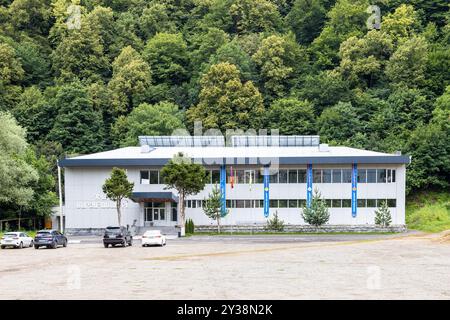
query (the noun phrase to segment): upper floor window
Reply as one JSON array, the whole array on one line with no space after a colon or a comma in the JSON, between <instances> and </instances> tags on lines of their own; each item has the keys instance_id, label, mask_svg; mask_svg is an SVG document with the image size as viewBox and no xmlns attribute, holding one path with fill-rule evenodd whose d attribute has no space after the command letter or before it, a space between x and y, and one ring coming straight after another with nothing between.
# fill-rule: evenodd
<instances>
[{"instance_id":1,"label":"upper floor window","mask_svg":"<svg viewBox=\"0 0 450 320\"><path fill-rule=\"evenodd\" d=\"M163 184L164 182L158 170L141 170L140 173L140 184Z\"/></svg>"}]
</instances>

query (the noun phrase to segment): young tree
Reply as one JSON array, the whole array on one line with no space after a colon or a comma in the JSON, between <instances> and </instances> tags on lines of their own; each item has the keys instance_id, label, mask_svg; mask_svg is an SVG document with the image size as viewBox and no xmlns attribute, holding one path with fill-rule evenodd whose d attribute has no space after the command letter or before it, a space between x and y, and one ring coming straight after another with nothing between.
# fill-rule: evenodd
<instances>
[{"instance_id":1,"label":"young tree","mask_svg":"<svg viewBox=\"0 0 450 320\"><path fill-rule=\"evenodd\" d=\"M106 179L104 184L102 187L103 191L108 198L116 203L116 207L118 216L118 221L119 227L122 226L121 215L121 206L123 198L130 198L131 196L134 185L134 183L128 181L126 173L124 169L114 167L111 173L110 178Z\"/></svg>"},{"instance_id":2,"label":"young tree","mask_svg":"<svg viewBox=\"0 0 450 320\"><path fill-rule=\"evenodd\" d=\"M284 221L279 218L278 216L278 212L276 211L272 218L267 220L267 224L266 229L270 231L276 231L280 232L284 230Z\"/></svg>"},{"instance_id":3,"label":"young tree","mask_svg":"<svg viewBox=\"0 0 450 320\"><path fill-rule=\"evenodd\" d=\"M330 214L327 206L318 189L315 189L313 197L311 201L311 204L309 208L305 206L302 210L301 215L305 222L309 224L317 227L322 225L328 222Z\"/></svg>"},{"instance_id":4,"label":"young tree","mask_svg":"<svg viewBox=\"0 0 450 320\"><path fill-rule=\"evenodd\" d=\"M389 208L388 208L386 200L385 202L384 200L375 212L375 224L380 226L384 228L389 226L391 224L392 220Z\"/></svg>"},{"instance_id":5,"label":"young tree","mask_svg":"<svg viewBox=\"0 0 450 320\"><path fill-rule=\"evenodd\" d=\"M176 155L165 165L161 171L161 175L163 178L166 185L166 189L173 189L177 190L179 197L179 204L181 235L184 236L185 230L185 210L184 201L188 195L198 194L205 186L207 178L207 173L202 165L194 163L181 152Z\"/></svg>"},{"instance_id":6,"label":"young tree","mask_svg":"<svg viewBox=\"0 0 450 320\"><path fill-rule=\"evenodd\" d=\"M205 199L205 203L203 207L203 210L208 217L212 219L217 221L218 234L219 232L220 234L220 219L224 217L230 212L227 208L225 212L222 211L221 191L217 186L217 185L211 190L213 191L209 194L208 199Z\"/></svg>"}]
</instances>

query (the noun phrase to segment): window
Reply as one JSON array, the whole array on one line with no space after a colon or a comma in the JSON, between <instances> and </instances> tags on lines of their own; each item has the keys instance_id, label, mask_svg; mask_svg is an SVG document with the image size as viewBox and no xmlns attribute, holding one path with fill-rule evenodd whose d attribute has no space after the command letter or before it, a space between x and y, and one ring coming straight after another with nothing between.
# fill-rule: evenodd
<instances>
[{"instance_id":1,"label":"window","mask_svg":"<svg viewBox=\"0 0 450 320\"><path fill-rule=\"evenodd\" d=\"M386 169L377 169L377 183L386 183Z\"/></svg>"},{"instance_id":2,"label":"window","mask_svg":"<svg viewBox=\"0 0 450 320\"><path fill-rule=\"evenodd\" d=\"M385 199L377 199L376 207L379 207L383 205L383 203L387 202L387 200Z\"/></svg>"},{"instance_id":3,"label":"window","mask_svg":"<svg viewBox=\"0 0 450 320\"><path fill-rule=\"evenodd\" d=\"M340 169L333 169L332 172L332 183L342 183L342 170Z\"/></svg>"},{"instance_id":4,"label":"window","mask_svg":"<svg viewBox=\"0 0 450 320\"><path fill-rule=\"evenodd\" d=\"M298 202L299 207L302 208L306 206L306 199L299 199Z\"/></svg>"},{"instance_id":5,"label":"window","mask_svg":"<svg viewBox=\"0 0 450 320\"><path fill-rule=\"evenodd\" d=\"M226 206L227 208L231 208L232 206L231 207L232 203L231 205L231 200L226 200Z\"/></svg>"},{"instance_id":6,"label":"window","mask_svg":"<svg viewBox=\"0 0 450 320\"><path fill-rule=\"evenodd\" d=\"M160 208L159 213L159 220L165 220L165 210L161 210Z\"/></svg>"},{"instance_id":7,"label":"window","mask_svg":"<svg viewBox=\"0 0 450 320\"><path fill-rule=\"evenodd\" d=\"M367 207L370 208L375 208L376 206L376 200L374 199L367 199Z\"/></svg>"},{"instance_id":8,"label":"window","mask_svg":"<svg viewBox=\"0 0 450 320\"><path fill-rule=\"evenodd\" d=\"M302 169L298 170L298 183L306 183L306 171L305 169Z\"/></svg>"},{"instance_id":9,"label":"window","mask_svg":"<svg viewBox=\"0 0 450 320\"><path fill-rule=\"evenodd\" d=\"M279 200L279 208L287 208L288 206L288 200Z\"/></svg>"},{"instance_id":10,"label":"window","mask_svg":"<svg viewBox=\"0 0 450 320\"><path fill-rule=\"evenodd\" d=\"M245 183L248 184L253 183L251 184L255 183L255 178L254 180L255 172L254 170L245 170Z\"/></svg>"},{"instance_id":11,"label":"window","mask_svg":"<svg viewBox=\"0 0 450 320\"><path fill-rule=\"evenodd\" d=\"M395 170L391 169L387 169L387 182L390 183L394 183L395 181Z\"/></svg>"},{"instance_id":12,"label":"window","mask_svg":"<svg viewBox=\"0 0 450 320\"><path fill-rule=\"evenodd\" d=\"M253 207L252 202L254 201L250 200L245 200L245 208L251 208Z\"/></svg>"},{"instance_id":13,"label":"window","mask_svg":"<svg viewBox=\"0 0 450 320\"><path fill-rule=\"evenodd\" d=\"M289 182L287 180L288 177L287 176L287 170L279 170L279 183L285 183Z\"/></svg>"},{"instance_id":14,"label":"window","mask_svg":"<svg viewBox=\"0 0 450 320\"><path fill-rule=\"evenodd\" d=\"M235 200L236 204L236 208L245 208L245 200Z\"/></svg>"},{"instance_id":15,"label":"window","mask_svg":"<svg viewBox=\"0 0 450 320\"><path fill-rule=\"evenodd\" d=\"M298 200L294 199L293 200L289 200L288 203L289 208L297 208L298 206Z\"/></svg>"},{"instance_id":16,"label":"window","mask_svg":"<svg viewBox=\"0 0 450 320\"><path fill-rule=\"evenodd\" d=\"M275 173L269 176L269 182L272 183L278 183L278 172Z\"/></svg>"},{"instance_id":17,"label":"window","mask_svg":"<svg viewBox=\"0 0 450 320\"><path fill-rule=\"evenodd\" d=\"M357 206L361 208L367 207L366 206L366 199L358 199L357 202Z\"/></svg>"},{"instance_id":18,"label":"window","mask_svg":"<svg viewBox=\"0 0 450 320\"><path fill-rule=\"evenodd\" d=\"M342 183L351 183L352 181L352 171L349 169L343 169L342 172Z\"/></svg>"},{"instance_id":19,"label":"window","mask_svg":"<svg viewBox=\"0 0 450 320\"><path fill-rule=\"evenodd\" d=\"M396 181L396 170L392 170L392 183L395 183Z\"/></svg>"},{"instance_id":20,"label":"window","mask_svg":"<svg viewBox=\"0 0 450 320\"><path fill-rule=\"evenodd\" d=\"M396 206L396 199L387 199L387 203L388 207L395 208Z\"/></svg>"},{"instance_id":21,"label":"window","mask_svg":"<svg viewBox=\"0 0 450 320\"><path fill-rule=\"evenodd\" d=\"M322 170L313 170L313 183L322 183Z\"/></svg>"},{"instance_id":22,"label":"window","mask_svg":"<svg viewBox=\"0 0 450 320\"><path fill-rule=\"evenodd\" d=\"M149 172L147 171L140 171L140 184L149 184L150 180L149 182Z\"/></svg>"},{"instance_id":23,"label":"window","mask_svg":"<svg viewBox=\"0 0 450 320\"><path fill-rule=\"evenodd\" d=\"M328 208L332 207L331 206L331 204L332 200L330 199L325 199L325 203Z\"/></svg>"},{"instance_id":24,"label":"window","mask_svg":"<svg viewBox=\"0 0 450 320\"><path fill-rule=\"evenodd\" d=\"M260 200L253 200L253 204L254 208L259 208L260 206Z\"/></svg>"},{"instance_id":25,"label":"window","mask_svg":"<svg viewBox=\"0 0 450 320\"><path fill-rule=\"evenodd\" d=\"M343 208L347 208L351 207L351 199L342 199L342 206Z\"/></svg>"},{"instance_id":26,"label":"window","mask_svg":"<svg viewBox=\"0 0 450 320\"><path fill-rule=\"evenodd\" d=\"M196 207L197 201L196 200L192 200L191 202L192 208L196 208L197 206Z\"/></svg>"},{"instance_id":27,"label":"window","mask_svg":"<svg viewBox=\"0 0 450 320\"><path fill-rule=\"evenodd\" d=\"M288 179L290 180L287 182L292 183L297 183L298 180L297 179L298 173L297 175L297 170L289 170Z\"/></svg>"},{"instance_id":28,"label":"window","mask_svg":"<svg viewBox=\"0 0 450 320\"><path fill-rule=\"evenodd\" d=\"M211 183L214 184L219 184L220 182L220 170L211 170Z\"/></svg>"},{"instance_id":29,"label":"window","mask_svg":"<svg viewBox=\"0 0 450 320\"><path fill-rule=\"evenodd\" d=\"M159 172L156 170L151 170L149 171L150 177L150 184L159 184L159 178L158 180Z\"/></svg>"},{"instance_id":30,"label":"window","mask_svg":"<svg viewBox=\"0 0 450 320\"><path fill-rule=\"evenodd\" d=\"M376 169L367 169L367 183L376 183Z\"/></svg>"},{"instance_id":31,"label":"window","mask_svg":"<svg viewBox=\"0 0 450 320\"><path fill-rule=\"evenodd\" d=\"M255 179L256 183L263 183L264 176L263 175L263 171L260 169L255 171Z\"/></svg>"},{"instance_id":32,"label":"window","mask_svg":"<svg viewBox=\"0 0 450 320\"><path fill-rule=\"evenodd\" d=\"M367 179L366 178L366 169L358 169L358 173L357 180L358 183L366 183Z\"/></svg>"},{"instance_id":33,"label":"window","mask_svg":"<svg viewBox=\"0 0 450 320\"><path fill-rule=\"evenodd\" d=\"M177 209L178 208L174 207L172 209L171 221L176 222L177 220Z\"/></svg>"},{"instance_id":34,"label":"window","mask_svg":"<svg viewBox=\"0 0 450 320\"><path fill-rule=\"evenodd\" d=\"M240 184L244 183L244 170L236 170L235 175L236 176L235 181L236 184Z\"/></svg>"},{"instance_id":35,"label":"window","mask_svg":"<svg viewBox=\"0 0 450 320\"><path fill-rule=\"evenodd\" d=\"M271 208L278 208L278 200L268 200L270 201L269 204Z\"/></svg>"},{"instance_id":36,"label":"window","mask_svg":"<svg viewBox=\"0 0 450 320\"><path fill-rule=\"evenodd\" d=\"M331 170L329 169L324 169L322 172L322 182L325 183L331 183L332 175Z\"/></svg>"},{"instance_id":37,"label":"window","mask_svg":"<svg viewBox=\"0 0 450 320\"><path fill-rule=\"evenodd\" d=\"M335 208L341 208L342 206L342 204L341 199L332 199L332 207Z\"/></svg>"}]
</instances>

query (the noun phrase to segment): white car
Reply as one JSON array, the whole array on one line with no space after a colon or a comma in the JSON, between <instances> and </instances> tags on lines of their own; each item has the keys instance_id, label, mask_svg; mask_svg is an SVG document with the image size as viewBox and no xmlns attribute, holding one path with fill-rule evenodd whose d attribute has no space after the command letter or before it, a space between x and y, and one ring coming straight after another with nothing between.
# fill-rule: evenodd
<instances>
[{"instance_id":1,"label":"white car","mask_svg":"<svg viewBox=\"0 0 450 320\"><path fill-rule=\"evenodd\" d=\"M0 245L1 249L8 247L22 248L25 247L31 247L34 245L34 241L32 237L31 237L27 234L23 232L8 232L3 235L3 236L0 241Z\"/></svg>"},{"instance_id":2,"label":"white car","mask_svg":"<svg viewBox=\"0 0 450 320\"><path fill-rule=\"evenodd\" d=\"M160 230L148 230L150 231L146 231L142 237L142 246L144 247L152 245L157 245L162 246L166 245L166 238L163 234L162 235Z\"/></svg>"}]
</instances>

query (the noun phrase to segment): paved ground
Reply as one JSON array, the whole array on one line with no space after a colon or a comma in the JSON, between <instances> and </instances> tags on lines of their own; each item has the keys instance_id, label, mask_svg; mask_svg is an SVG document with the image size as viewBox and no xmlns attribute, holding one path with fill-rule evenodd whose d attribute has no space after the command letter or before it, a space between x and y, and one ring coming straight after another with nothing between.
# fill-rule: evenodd
<instances>
[{"instance_id":1,"label":"paved ground","mask_svg":"<svg viewBox=\"0 0 450 320\"><path fill-rule=\"evenodd\" d=\"M8 249L0 251L0 299L51 299L55 298L72 299L310 299L450 299L450 240L442 235L409 234L405 236L379 235L267 236L235 236L211 237L199 236L182 239L169 240L166 247L142 248L136 240L133 247L104 249L96 238L80 238L80 243L70 244L68 248L48 249Z\"/></svg>"}]
</instances>

